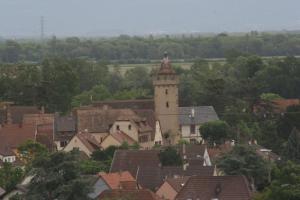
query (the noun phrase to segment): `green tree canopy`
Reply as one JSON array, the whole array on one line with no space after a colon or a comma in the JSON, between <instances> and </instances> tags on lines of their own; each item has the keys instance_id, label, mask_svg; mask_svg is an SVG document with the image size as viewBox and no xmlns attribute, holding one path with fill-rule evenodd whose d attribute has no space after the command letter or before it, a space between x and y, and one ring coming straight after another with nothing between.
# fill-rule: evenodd
<instances>
[{"instance_id":1,"label":"green tree canopy","mask_svg":"<svg viewBox=\"0 0 300 200\"><path fill-rule=\"evenodd\" d=\"M224 121L218 120L220 121L215 121L204 123L200 128L200 132L203 138L211 145L215 144L219 145L224 143L226 139L230 139L231 135L232 137L230 126Z\"/></svg>"},{"instance_id":2,"label":"green tree canopy","mask_svg":"<svg viewBox=\"0 0 300 200\"><path fill-rule=\"evenodd\" d=\"M159 158L163 166L177 166L182 165L183 162L180 156L175 147L167 146L169 147L167 147L159 153Z\"/></svg>"},{"instance_id":3,"label":"green tree canopy","mask_svg":"<svg viewBox=\"0 0 300 200\"><path fill-rule=\"evenodd\" d=\"M268 179L269 165L266 161L264 161L262 157L258 156L255 151L251 146L245 145L236 145L233 150L227 153L220 157L217 161L217 167L221 169L226 175L242 175L246 176L250 183L255 185L259 189L263 188L266 183Z\"/></svg>"}]
</instances>

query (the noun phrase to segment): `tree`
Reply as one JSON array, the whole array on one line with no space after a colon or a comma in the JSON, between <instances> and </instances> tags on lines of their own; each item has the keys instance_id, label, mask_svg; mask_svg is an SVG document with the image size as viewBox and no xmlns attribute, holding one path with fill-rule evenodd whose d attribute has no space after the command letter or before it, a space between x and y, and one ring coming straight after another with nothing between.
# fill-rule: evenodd
<instances>
[{"instance_id":1,"label":"tree","mask_svg":"<svg viewBox=\"0 0 300 200\"><path fill-rule=\"evenodd\" d=\"M40 103L46 107L50 111L59 111L64 112L68 111L71 107L71 103L72 97L78 93L79 89L79 84L78 77L76 73L69 60L58 58L48 59L43 62L42 67L42 83L39 96L41 100Z\"/></svg>"},{"instance_id":2,"label":"tree","mask_svg":"<svg viewBox=\"0 0 300 200\"><path fill-rule=\"evenodd\" d=\"M163 166L177 166L182 165L183 162L179 154L176 149L176 148L169 146L164 149L165 150L160 151L159 156L159 158Z\"/></svg>"},{"instance_id":3,"label":"tree","mask_svg":"<svg viewBox=\"0 0 300 200\"><path fill-rule=\"evenodd\" d=\"M76 199L89 199L87 196L90 187L86 180L81 177L79 165L79 151L73 151L68 153L64 152L56 152L47 156L40 156L36 158L33 162L33 168L32 172L34 176L29 185L29 190L26 194L25 198L29 200L42 199L48 200L61 199L71 200Z\"/></svg>"},{"instance_id":4,"label":"tree","mask_svg":"<svg viewBox=\"0 0 300 200\"><path fill-rule=\"evenodd\" d=\"M21 168L12 166L12 164L10 163L4 162L2 168L0 168L0 187L4 188L7 192L8 192L14 189L16 185L20 182L23 177L23 171Z\"/></svg>"},{"instance_id":5,"label":"tree","mask_svg":"<svg viewBox=\"0 0 300 200\"><path fill-rule=\"evenodd\" d=\"M231 135L231 131L229 126L226 122L219 120L218 121L214 121L205 123L200 127L200 133L204 140L208 141L209 144L212 145L216 144L219 145L225 142L226 139L230 139Z\"/></svg>"},{"instance_id":6,"label":"tree","mask_svg":"<svg viewBox=\"0 0 300 200\"><path fill-rule=\"evenodd\" d=\"M291 162L288 162L278 168L273 169L273 180L269 187L266 188L262 193L258 194L255 198L255 200L284 200L282 199L291 200L296 200L300 199L300 165L297 165Z\"/></svg>"},{"instance_id":7,"label":"tree","mask_svg":"<svg viewBox=\"0 0 300 200\"><path fill-rule=\"evenodd\" d=\"M265 101L270 101L278 99L282 99L283 98L279 95L274 93L264 93L260 95L260 98Z\"/></svg>"},{"instance_id":8,"label":"tree","mask_svg":"<svg viewBox=\"0 0 300 200\"><path fill-rule=\"evenodd\" d=\"M294 128L291 133L289 137L286 145L285 146L283 155L286 160L290 160L296 162L296 163L300 163L300 131L295 128Z\"/></svg>"},{"instance_id":9,"label":"tree","mask_svg":"<svg viewBox=\"0 0 300 200\"><path fill-rule=\"evenodd\" d=\"M251 146L245 145L236 145L230 152L223 155L217 161L217 167L223 171L227 175L244 175L248 179L251 184L256 186L258 190L259 189L263 188L266 183L267 183L269 170L269 165L263 158L256 154L255 150Z\"/></svg>"},{"instance_id":10,"label":"tree","mask_svg":"<svg viewBox=\"0 0 300 200\"><path fill-rule=\"evenodd\" d=\"M20 153L20 158L27 163L27 164L32 162L36 157L41 156L42 156L48 153L48 152L47 148L43 145L37 142L30 140L27 141L19 146L18 149L19 155Z\"/></svg>"}]
</instances>

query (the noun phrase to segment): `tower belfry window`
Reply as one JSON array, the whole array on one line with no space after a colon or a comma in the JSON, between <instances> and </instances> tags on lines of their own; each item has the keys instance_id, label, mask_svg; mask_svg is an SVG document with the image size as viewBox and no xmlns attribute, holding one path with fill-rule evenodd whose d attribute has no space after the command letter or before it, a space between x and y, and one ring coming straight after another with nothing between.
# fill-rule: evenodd
<instances>
[{"instance_id":1,"label":"tower belfry window","mask_svg":"<svg viewBox=\"0 0 300 200\"><path fill-rule=\"evenodd\" d=\"M169 108L169 102L166 102L166 107Z\"/></svg>"},{"instance_id":2,"label":"tower belfry window","mask_svg":"<svg viewBox=\"0 0 300 200\"><path fill-rule=\"evenodd\" d=\"M168 93L168 89L166 89L165 92L166 96Z\"/></svg>"}]
</instances>

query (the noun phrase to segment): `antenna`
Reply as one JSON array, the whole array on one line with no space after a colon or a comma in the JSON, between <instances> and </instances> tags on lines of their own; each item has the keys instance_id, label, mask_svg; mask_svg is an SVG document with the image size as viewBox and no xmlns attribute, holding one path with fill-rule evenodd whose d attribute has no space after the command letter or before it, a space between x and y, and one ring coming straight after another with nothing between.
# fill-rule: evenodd
<instances>
[{"instance_id":1,"label":"antenna","mask_svg":"<svg viewBox=\"0 0 300 200\"><path fill-rule=\"evenodd\" d=\"M44 39L44 16L41 16L40 21L40 25L41 31L40 29L41 33L41 40L43 43Z\"/></svg>"}]
</instances>

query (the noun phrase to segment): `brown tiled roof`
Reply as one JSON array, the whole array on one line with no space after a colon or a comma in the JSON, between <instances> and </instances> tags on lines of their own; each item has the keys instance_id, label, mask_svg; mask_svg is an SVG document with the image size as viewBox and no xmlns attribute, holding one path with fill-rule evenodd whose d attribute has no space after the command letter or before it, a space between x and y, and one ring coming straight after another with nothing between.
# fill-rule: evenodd
<instances>
[{"instance_id":1,"label":"brown tiled roof","mask_svg":"<svg viewBox=\"0 0 300 200\"><path fill-rule=\"evenodd\" d=\"M179 151L181 156L184 158L185 155L186 157L186 159L198 159L203 158L206 148L207 148L206 145L191 144L187 144L185 145L183 144L179 146L180 151Z\"/></svg>"},{"instance_id":2,"label":"brown tiled roof","mask_svg":"<svg viewBox=\"0 0 300 200\"><path fill-rule=\"evenodd\" d=\"M54 136L56 141L69 141L76 133L76 120L74 116L60 116L60 115L56 113L55 115L54 124Z\"/></svg>"},{"instance_id":3,"label":"brown tiled roof","mask_svg":"<svg viewBox=\"0 0 300 200\"><path fill-rule=\"evenodd\" d=\"M103 108L104 106L108 106L114 109L147 109L154 110L154 100L152 99L135 99L133 100L113 100L103 101L93 102L93 106Z\"/></svg>"},{"instance_id":4,"label":"brown tiled roof","mask_svg":"<svg viewBox=\"0 0 300 200\"><path fill-rule=\"evenodd\" d=\"M183 176L202 175L206 176L213 175L214 167L207 166L207 167L196 165L198 166L188 166L185 171L182 166L178 166L162 167L158 156L159 152L158 150L117 150L114 155L111 167L110 172L129 171L132 175L142 187L152 189L157 189L161 184L165 178L177 176Z\"/></svg>"},{"instance_id":5,"label":"brown tiled roof","mask_svg":"<svg viewBox=\"0 0 300 200\"><path fill-rule=\"evenodd\" d=\"M170 178L178 176L192 176L196 175L201 176L213 176L214 172L214 167L212 166L207 166L198 165L194 166L187 166L186 169L182 169L184 168L180 166L166 166L162 168L162 172L163 178Z\"/></svg>"},{"instance_id":6,"label":"brown tiled roof","mask_svg":"<svg viewBox=\"0 0 300 200\"><path fill-rule=\"evenodd\" d=\"M101 193L99 197L99 199L121 199L126 198L134 200L159 200L160 198L155 194L151 191L147 189L131 190L123 190L117 189L115 190L107 190Z\"/></svg>"},{"instance_id":7,"label":"brown tiled roof","mask_svg":"<svg viewBox=\"0 0 300 200\"><path fill-rule=\"evenodd\" d=\"M134 177L127 171L122 171L124 172L108 173L99 173L99 175L107 184L111 189L120 189L121 187L121 182L129 182L127 181L135 182L135 186L136 184Z\"/></svg>"},{"instance_id":8,"label":"brown tiled roof","mask_svg":"<svg viewBox=\"0 0 300 200\"><path fill-rule=\"evenodd\" d=\"M157 150L117 150L114 155L111 167L110 172L129 171L137 180L138 184L145 188L153 189L159 186L161 182L161 178L160 161L158 157L159 151Z\"/></svg>"},{"instance_id":9,"label":"brown tiled roof","mask_svg":"<svg viewBox=\"0 0 300 200\"><path fill-rule=\"evenodd\" d=\"M166 183L167 181L173 189L178 193L183 187L185 185L189 178L189 176L183 176L185 177L170 178L166 179Z\"/></svg>"},{"instance_id":10,"label":"brown tiled roof","mask_svg":"<svg viewBox=\"0 0 300 200\"><path fill-rule=\"evenodd\" d=\"M87 128L90 133L96 133L107 132L111 126L119 117L123 116L134 117L132 118L139 117L130 109L104 109L93 107L80 107L75 110L76 115L77 119L77 125L78 131L83 131Z\"/></svg>"},{"instance_id":11,"label":"brown tiled roof","mask_svg":"<svg viewBox=\"0 0 300 200\"><path fill-rule=\"evenodd\" d=\"M54 114L46 113L40 113L38 114L24 114L23 117L23 122L21 123L26 124L38 124L36 125L43 124L53 124L54 122Z\"/></svg>"},{"instance_id":12,"label":"brown tiled roof","mask_svg":"<svg viewBox=\"0 0 300 200\"><path fill-rule=\"evenodd\" d=\"M241 176L193 176L188 179L185 185L180 191L177 195L175 199L180 200L193 199L210 200L214 198L217 198L221 200L251 200L251 194L248 183L245 177Z\"/></svg>"},{"instance_id":13,"label":"brown tiled roof","mask_svg":"<svg viewBox=\"0 0 300 200\"><path fill-rule=\"evenodd\" d=\"M33 106L9 106L8 110L10 110L7 112L10 112L11 116L12 123L17 124L23 123L22 122L23 120L23 116L26 114L39 114L41 111L37 108L39 107Z\"/></svg>"},{"instance_id":14,"label":"brown tiled roof","mask_svg":"<svg viewBox=\"0 0 300 200\"><path fill-rule=\"evenodd\" d=\"M110 134L114 139L116 139L121 145L123 142L127 142L129 145L133 145L136 141L129 136L125 133L121 131L118 131L118 132ZM106 136L109 137L109 136L110 135Z\"/></svg>"},{"instance_id":15,"label":"brown tiled roof","mask_svg":"<svg viewBox=\"0 0 300 200\"><path fill-rule=\"evenodd\" d=\"M50 152L54 150L53 132L53 124L39 124L41 125L37 125L37 128L36 141L46 146L46 147Z\"/></svg>"},{"instance_id":16,"label":"brown tiled roof","mask_svg":"<svg viewBox=\"0 0 300 200\"><path fill-rule=\"evenodd\" d=\"M0 154L5 155L10 155L12 154L12 150L17 148L17 147L23 143L28 140L35 140L36 129L35 125L31 124L23 125L12 124L8 124L3 126L0 128Z\"/></svg>"},{"instance_id":17,"label":"brown tiled roof","mask_svg":"<svg viewBox=\"0 0 300 200\"><path fill-rule=\"evenodd\" d=\"M90 152L92 152L96 150L101 148L100 144L97 141L92 134L88 133L80 133L76 134L77 138L83 143Z\"/></svg>"}]
</instances>

